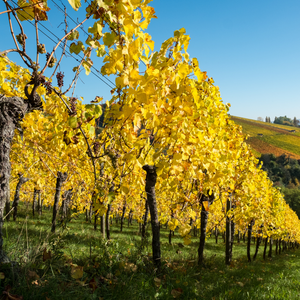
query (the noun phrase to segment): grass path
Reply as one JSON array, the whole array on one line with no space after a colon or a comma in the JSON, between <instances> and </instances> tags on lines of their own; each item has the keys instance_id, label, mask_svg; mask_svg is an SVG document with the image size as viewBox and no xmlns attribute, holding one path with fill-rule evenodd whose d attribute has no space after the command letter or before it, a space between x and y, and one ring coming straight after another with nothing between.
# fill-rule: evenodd
<instances>
[{"instance_id":1,"label":"grass path","mask_svg":"<svg viewBox=\"0 0 300 300\"><path fill-rule=\"evenodd\" d=\"M168 229L161 229L162 259L163 268L159 274L153 267L151 257L151 244L150 237L142 247L137 222L128 227L127 222L122 233L114 222L112 229L112 240L108 242L102 239L99 230L94 231L92 224L86 223L82 215L68 224L67 229L60 228L59 232L53 235L49 234L51 215L47 210L41 219L30 217L30 212L25 213L24 206L20 209L21 215L17 222L8 222L4 224L5 247L11 258L20 263L19 280L13 278L8 269L0 265L0 271L5 275L5 279L0 279L0 290L10 283L13 287L12 294L22 295L24 300L56 300L69 299L76 300L95 299L99 300L116 299L207 299L211 300L222 299L300 299L300 250L290 250L265 261L262 258L262 245L256 262L248 263L246 256L246 243L234 243L233 254L234 261L231 266L225 266L224 259L225 246L222 239L216 244L214 238L208 238L205 251L206 263L205 268L196 266L196 257L199 237L193 237L191 245L182 247L182 240L177 231L170 246L168 242ZM43 251L45 247L51 252L51 258L43 256ZM79 278L73 278L70 273L75 270ZM251 250L254 254L254 243Z\"/></svg>"}]
</instances>

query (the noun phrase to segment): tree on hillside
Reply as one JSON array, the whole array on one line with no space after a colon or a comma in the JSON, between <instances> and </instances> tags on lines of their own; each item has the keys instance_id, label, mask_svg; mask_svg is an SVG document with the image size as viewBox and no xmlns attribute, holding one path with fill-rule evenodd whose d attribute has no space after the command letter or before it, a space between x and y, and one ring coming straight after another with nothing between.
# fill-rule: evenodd
<instances>
[{"instance_id":1,"label":"tree on hillside","mask_svg":"<svg viewBox=\"0 0 300 300\"><path fill-rule=\"evenodd\" d=\"M293 125L296 127L300 126L299 125L299 121L295 116L293 120Z\"/></svg>"},{"instance_id":2,"label":"tree on hillside","mask_svg":"<svg viewBox=\"0 0 300 300\"><path fill-rule=\"evenodd\" d=\"M274 124L279 124L284 125L293 126L293 121L289 118L286 116L279 116L281 117L276 118L278 117L275 117L274 122Z\"/></svg>"},{"instance_id":3,"label":"tree on hillside","mask_svg":"<svg viewBox=\"0 0 300 300\"><path fill-rule=\"evenodd\" d=\"M258 121L262 121L263 123L263 118L262 117L258 117L257 119Z\"/></svg>"},{"instance_id":4,"label":"tree on hillside","mask_svg":"<svg viewBox=\"0 0 300 300\"><path fill-rule=\"evenodd\" d=\"M270 117L266 117L265 120L265 122L270 123L271 123Z\"/></svg>"}]
</instances>

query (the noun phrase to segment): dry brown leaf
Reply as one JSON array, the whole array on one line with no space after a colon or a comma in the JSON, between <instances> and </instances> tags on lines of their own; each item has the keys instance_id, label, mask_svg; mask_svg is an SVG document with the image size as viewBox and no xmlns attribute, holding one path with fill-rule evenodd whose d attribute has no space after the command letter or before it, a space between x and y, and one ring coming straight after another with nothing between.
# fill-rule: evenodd
<instances>
[{"instance_id":1,"label":"dry brown leaf","mask_svg":"<svg viewBox=\"0 0 300 300\"><path fill-rule=\"evenodd\" d=\"M157 278L154 278L154 282L157 287L160 287L161 283L161 279Z\"/></svg>"},{"instance_id":2,"label":"dry brown leaf","mask_svg":"<svg viewBox=\"0 0 300 300\"><path fill-rule=\"evenodd\" d=\"M43 261L45 261L49 259L51 259L51 251L49 251L51 250L47 251L46 247L43 252Z\"/></svg>"},{"instance_id":3,"label":"dry brown leaf","mask_svg":"<svg viewBox=\"0 0 300 300\"><path fill-rule=\"evenodd\" d=\"M180 288L175 288L177 289L173 289L171 292L172 297L173 295L173 298L179 298L183 292L184 291Z\"/></svg>"},{"instance_id":4,"label":"dry brown leaf","mask_svg":"<svg viewBox=\"0 0 300 300\"><path fill-rule=\"evenodd\" d=\"M92 278L89 283L89 287L93 290L93 293L97 288L98 286L96 281L95 278Z\"/></svg>"},{"instance_id":5,"label":"dry brown leaf","mask_svg":"<svg viewBox=\"0 0 300 300\"><path fill-rule=\"evenodd\" d=\"M31 271L29 269L27 275L29 279L34 279L35 280L40 278L38 274L34 271Z\"/></svg>"}]
</instances>

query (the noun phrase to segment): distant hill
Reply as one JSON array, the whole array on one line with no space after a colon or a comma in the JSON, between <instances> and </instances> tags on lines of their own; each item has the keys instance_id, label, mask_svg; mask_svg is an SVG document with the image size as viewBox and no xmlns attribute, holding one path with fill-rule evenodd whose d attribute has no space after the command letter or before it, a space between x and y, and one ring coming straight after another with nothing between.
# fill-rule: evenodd
<instances>
[{"instance_id":1,"label":"distant hill","mask_svg":"<svg viewBox=\"0 0 300 300\"><path fill-rule=\"evenodd\" d=\"M300 159L300 128L258 121L234 116L230 116L233 121L237 124L242 126L244 135L249 135L247 142L252 148L254 153L258 158L262 154L271 153L277 156L284 154L292 158L296 159Z\"/></svg>"}]
</instances>

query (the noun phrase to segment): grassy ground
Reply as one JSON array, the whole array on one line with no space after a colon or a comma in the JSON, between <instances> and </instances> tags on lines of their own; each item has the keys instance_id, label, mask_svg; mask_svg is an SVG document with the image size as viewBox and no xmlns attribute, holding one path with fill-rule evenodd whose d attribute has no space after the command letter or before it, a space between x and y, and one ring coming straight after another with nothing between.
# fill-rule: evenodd
<instances>
[{"instance_id":1,"label":"grassy ground","mask_svg":"<svg viewBox=\"0 0 300 300\"><path fill-rule=\"evenodd\" d=\"M290 250L265 261L262 260L262 245L256 262L248 263L246 257L246 243L235 243L233 253L234 260L231 266L224 266L224 244L222 238L217 245L213 238L208 238L205 251L206 267L197 267L196 258L199 237L193 237L191 245L182 247L182 240L176 231L172 245L168 244L168 229L161 230L162 255L162 269L159 273L153 266L151 259L151 243L150 238L142 245L136 222L131 227L125 226L122 233L114 222L112 229L112 241L102 240L100 231L94 231L92 224L86 223L83 215L67 224L67 229L60 228L56 234L50 234L51 212L46 211L41 218L32 218L30 212L23 205L20 210L20 216L17 222L6 222L4 228L5 248L11 259L20 263L21 267L13 274L6 265L0 266L0 278L0 290L6 289L8 284L13 288L8 292L30 300L87 299L192 299L300 299L300 250ZM252 246L251 252L254 253L254 244Z\"/></svg>"}]
</instances>

